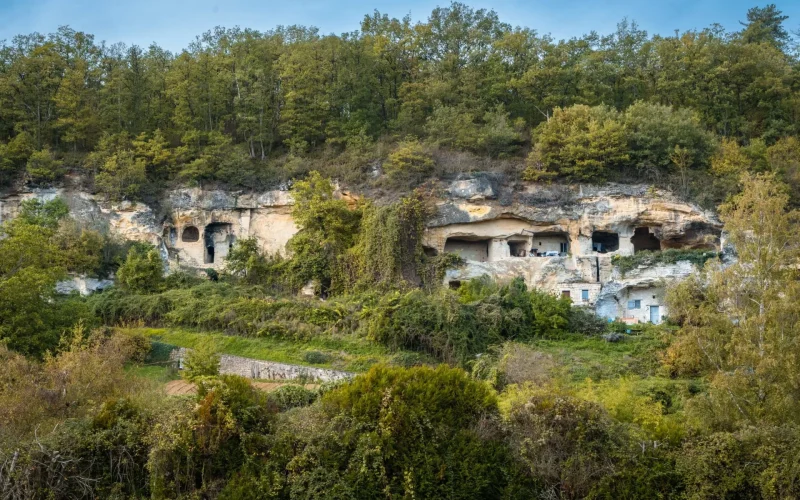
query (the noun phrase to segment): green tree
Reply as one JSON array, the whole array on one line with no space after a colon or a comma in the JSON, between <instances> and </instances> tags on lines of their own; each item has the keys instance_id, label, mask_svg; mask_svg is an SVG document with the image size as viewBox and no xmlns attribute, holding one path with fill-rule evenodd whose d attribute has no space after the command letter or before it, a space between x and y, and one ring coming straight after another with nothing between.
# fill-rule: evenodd
<instances>
[{"instance_id":1,"label":"green tree","mask_svg":"<svg viewBox=\"0 0 800 500\"><path fill-rule=\"evenodd\" d=\"M136 293L152 293L160 290L163 281L164 264L157 249L151 247L149 250L137 247L133 247L128 253L125 261L119 268L116 276L118 284L124 289Z\"/></svg>"},{"instance_id":2,"label":"green tree","mask_svg":"<svg viewBox=\"0 0 800 500\"><path fill-rule=\"evenodd\" d=\"M52 182L60 178L64 174L61 161L56 159L52 151L46 150L34 151L30 156L27 161L26 169L32 181L36 183L47 183Z\"/></svg>"},{"instance_id":3,"label":"green tree","mask_svg":"<svg viewBox=\"0 0 800 500\"><path fill-rule=\"evenodd\" d=\"M103 162L95 179L96 187L111 199L117 201L124 199L138 199L147 180L146 161L142 158L137 158L133 152L128 150L123 150L108 156Z\"/></svg>"},{"instance_id":4,"label":"green tree","mask_svg":"<svg viewBox=\"0 0 800 500\"><path fill-rule=\"evenodd\" d=\"M217 347L213 341L207 339L194 346L194 349L189 350L183 362L183 369L181 376L187 380L191 381L195 381L205 377L215 376L219 375L219 370L220 356L217 352Z\"/></svg>"},{"instance_id":5,"label":"green tree","mask_svg":"<svg viewBox=\"0 0 800 500\"><path fill-rule=\"evenodd\" d=\"M400 143L395 150L390 153L387 160L383 166L386 173L392 181L403 183L418 183L428 176L433 172L435 164L433 159L420 142L413 138L407 138L404 142Z\"/></svg>"},{"instance_id":6,"label":"green tree","mask_svg":"<svg viewBox=\"0 0 800 500\"><path fill-rule=\"evenodd\" d=\"M334 186L317 171L310 173L307 179L295 183L291 191L294 199L293 217L299 228L298 233L289 240L288 247L292 254L293 280L301 286L310 281L314 281L320 292L325 293L330 289L333 269L336 261L354 244L361 222L361 209L351 210L345 201L334 196Z\"/></svg>"},{"instance_id":7,"label":"green tree","mask_svg":"<svg viewBox=\"0 0 800 500\"><path fill-rule=\"evenodd\" d=\"M765 422L780 423L796 420L798 395L794 380L796 369L794 359L799 355L795 327L800 310L797 306L800 288L797 284L798 247L793 243L798 214L787 209L788 197L785 187L776 182L773 175L754 176L747 174L743 177L742 192L720 208L729 242L737 253L737 262L727 266L713 266L707 269L707 283L698 278L689 280L671 291L669 298L672 313L681 325L678 340L671 350L678 370L697 370L708 374L710 381L709 397L694 400L710 426L727 427Z\"/></svg>"},{"instance_id":8,"label":"green tree","mask_svg":"<svg viewBox=\"0 0 800 500\"><path fill-rule=\"evenodd\" d=\"M570 180L581 181L602 181L608 178L608 172L620 168L629 160L625 130L617 112L605 106L592 107L578 105L568 108L557 108L554 112L552 118L538 127L534 135L534 146L535 164L541 163L543 170L554 172Z\"/></svg>"},{"instance_id":9,"label":"green tree","mask_svg":"<svg viewBox=\"0 0 800 500\"><path fill-rule=\"evenodd\" d=\"M748 10L747 15L747 22L740 22L744 28L741 33L743 40L747 43L769 43L780 49L785 49L790 38L782 23L790 17L784 15L777 8L775 4L769 4L764 7L754 7Z\"/></svg>"}]
</instances>

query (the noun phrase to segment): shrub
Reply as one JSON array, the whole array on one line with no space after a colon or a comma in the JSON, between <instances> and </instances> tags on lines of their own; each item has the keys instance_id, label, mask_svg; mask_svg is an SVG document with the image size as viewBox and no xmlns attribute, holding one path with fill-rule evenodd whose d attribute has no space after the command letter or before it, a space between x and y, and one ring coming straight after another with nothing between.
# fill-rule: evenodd
<instances>
[{"instance_id":1,"label":"shrub","mask_svg":"<svg viewBox=\"0 0 800 500\"><path fill-rule=\"evenodd\" d=\"M613 422L601 406L569 395L545 389L536 390L512 388L508 396L508 415L511 447L517 458L532 478L543 483L553 498L585 498L598 482L616 473L617 465L614 459L623 444Z\"/></svg>"},{"instance_id":2,"label":"shrub","mask_svg":"<svg viewBox=\"0 0 800 500\"><path fill-rule=\"evenodd\" d=\"M158 250L154 248L145 251L134 247L128 254L126 260L119 268L117 272L117 282L123 289L138 293L150 293L158 291L162 287L163 279L164 265Z\"/></svg>"},{"instance_id":3,"label":"shrub","mask_svg":"<svg viewBox=\"0 0 800 500\"><path fill-rule=\"evenodd\" d=\"M32 153L28 159L26 168L29 175L34 183L48 183L56 180L63 176L64 172L61 161L56 160L52 152L48 150L41 150Z\"/></svg>"},{"instance_id":4,"label":"shrub","mask_svg":"<svg viewBox=\"0 0 800 500\"><path fill-rule=\"evenodd\" d=\"M420 498L492 498L501 496L508 482L505 472L508 460L496 420L496 400L493 392L482 383L473 380L462 370L441 366L435 369L423 367L409 369L378 367L323 396L319 422L329 422L324 427L312 426L308 429L316 435L306 437L306 447L295 460L307 466L296 469L290 479L293 493L300 497L326 496L324 492L374 498L388 495L399 498L414 495Z\"/></svg>"},{"instance_id":5,"label":"shrub","mask_svg":"<svg viewBox=\"0 0 800 500\"><path fill-rule=\"evenodd\" d=\"M328 362L332 359L330 355L319 351L306 351L303 356L304 361L313 364L323 364Z\"/></svg>"},{"instance_id":6,"label":"shrub","mask_svg":"<svg viewBox=\"0 0 800 500\"><path fill-rule=\"evenodd\" d=\"M396 149L389 155L388 159L383 166L385 172L392 181L406 183L418 183L431 174L434 168L434 162L430 154L426 152L423 146L418 140L411 138L407 138L404 142L400 143Z\"/></svg>"},{"instance_id":7,"label":"shrub","mask_svg":"<svg viewBox=\"0 0 800 500\"><path fill-rule=\"evenodd\" d=\"M280 387L269 394L268 399L277 406L280 411L285 411L294 408L307 406L311 404L317 399L318 391L311 390L299 385L288 384Z\"/></svg>"},{"instance_id":8,"label":"shrub","mask_svg":"<svg viewBox=\"0 0 800 500\"><path fill-rule=\"evenodd\" d=\"M219 374L219 369L220 357L213 342L209 340L205 340L197 345L191 350L189 350L184 360L182 376L186 379L192 381L201 379L202 377L215 376Z\"/></svg>"}]
</instances>

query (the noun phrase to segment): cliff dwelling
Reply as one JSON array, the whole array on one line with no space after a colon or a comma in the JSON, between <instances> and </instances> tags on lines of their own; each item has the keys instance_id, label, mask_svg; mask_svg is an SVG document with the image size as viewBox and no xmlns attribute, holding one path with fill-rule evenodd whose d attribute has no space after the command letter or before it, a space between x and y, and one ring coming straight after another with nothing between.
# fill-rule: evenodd
<instances>
[{"instance_id":1,"label":"cliff dwelling","mask_svg":"<svg viewBox=\"0 0 800 500\"><path fill-rule=\"evenodd\" d=\"M563 255L569 253L569 238L567 232L555 231L549 232L537 232L533 233L531 252L538 256L546 256Z\"/></svg>"},{"instance_id":2,"label":"cliff dwelling","mask_svg":"<svg viewBox=\"0 0 800 500\"><path fill-rule=\"evenodd\" d=\"M199 241L199 231L197 227L193 226L188 226L183 229L181 236L181 242L195 242Z\"/></svg>"},{"instance_id":3,"label":"cliff dwelling","mask_svg":"<svg viewBox=\"0 0 800 500\"><path fill-rule=\"evenodd\" d=\"M508 242L510 254L513 257L524 257L528 256L529 252L529 244L528 240L523 240L511 241Z\"/></svg>"},{"instance_id":4,"label":"cliff dwelling","mask_svg":"<svg viewBox=\"0 0 800 500\"><path fill-rule=\"evenodd\" d=\"M619 235L613 232L597 231L592 232L592 251L599 253L604 253L617 251L619 248Z\"/></svg>"},{"instance_id":5,"label":"cliff dwelling","mask_svg":"<svg viewBox=\"0 0 800 500\"><path fill-rule=\"evenodd\" d=\"M462 238L448 238L445 244L444 252L454 253L466 260L472 260L482 262L488 261L490 239L473 239L465 237Z\"/></svg>"},{"instance_id":6,"label":"cliff dwelling","mask_svg":"<svg viewBox=\"0 0 800 500\"><path fill-rule=\"evenodd\" d=\"M204 234L205 251L204 260L204 264L213 264L217 261L223 261L234 242L234 238L232 232L232 224L228 223L211 223L206 226Z\"/></svg>"},{"instance_id":7,"label":"cliff dwelling","mask_svg":"<svg viewBox=\"0 0 800 500\"><path fill-rule=\"evenodd\" d=\"M635 230L631 240L634 249L634 253L642 251L661 251L661 241L652 233L648 227L637 227Z\"/></svg>"}]
</instances>

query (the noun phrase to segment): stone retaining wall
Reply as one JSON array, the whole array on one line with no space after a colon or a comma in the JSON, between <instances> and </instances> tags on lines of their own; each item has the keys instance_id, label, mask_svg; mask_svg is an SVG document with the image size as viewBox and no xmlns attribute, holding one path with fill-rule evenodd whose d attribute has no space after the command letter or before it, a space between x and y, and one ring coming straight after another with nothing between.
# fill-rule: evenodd
<instances>
[{"instance_id":1,"label":"stone retaining wall","mask_svg":"<svg viewBox=\"0 0 800 500\"><path fill-rule=\"evenodd\" d=\"M349 379L354 377L354 373L336 370L257 360L248 358L224 354L220 356L220 373L237 375L252 379L289 380L300 379L315 380L326 382ZM178 362L180 367L189 350L185 348L180 348L172 351L170 359Z\"/></svg>"}]
</instances>

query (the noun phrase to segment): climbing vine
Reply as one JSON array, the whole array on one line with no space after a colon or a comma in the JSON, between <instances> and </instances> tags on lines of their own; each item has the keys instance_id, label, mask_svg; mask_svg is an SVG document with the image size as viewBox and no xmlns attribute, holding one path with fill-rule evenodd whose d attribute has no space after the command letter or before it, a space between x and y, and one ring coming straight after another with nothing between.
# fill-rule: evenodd
<instances>
[{"instance_id":1,"label":"climbing vine","mask_svg":"<svg viewBox=\"0 0 800 500\"><path fill-rule=\"evenodd\" d=\"M425 224L431 213L431 208L423 191L417 190L411 195L394 204L380 207L372 205L365 209L361 230L357 242L341 259L335 289L337 293L352 291L361 291L377 288L383 289L425 286L442 277L441 264L442 259L425 256L422 241ZM447 263L453 263L451 258Z\"/></svg>"}]
</instances>

